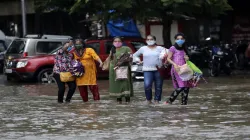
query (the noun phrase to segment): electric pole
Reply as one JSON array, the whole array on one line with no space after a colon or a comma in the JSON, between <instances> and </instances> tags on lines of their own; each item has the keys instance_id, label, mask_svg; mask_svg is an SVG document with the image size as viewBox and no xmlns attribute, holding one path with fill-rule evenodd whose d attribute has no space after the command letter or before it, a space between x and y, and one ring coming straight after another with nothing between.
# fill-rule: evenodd
<instances>
[{"instance_id":1,"label":"electric pole","mask_svg":"<svg viewBox=\"0 0 250 140\"><path fill-rule=\"evenodd\" d=\"M22 16L22 21L23 33L23 37L27 34L26 23L27 25L26 20L26 9L25 0L21 0L21 4Z\"/></svg>"}]
</instances>

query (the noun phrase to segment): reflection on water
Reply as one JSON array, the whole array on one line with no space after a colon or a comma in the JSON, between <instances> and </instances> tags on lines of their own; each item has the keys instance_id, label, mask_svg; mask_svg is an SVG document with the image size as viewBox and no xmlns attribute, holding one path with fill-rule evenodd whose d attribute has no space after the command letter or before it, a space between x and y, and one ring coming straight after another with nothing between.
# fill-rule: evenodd
<instances>
[{"instance_id":1,"label":"reflection on water","mask_svg":"<svg viewBox=\"0 0 250 140\"><path fill-rule=\"evenodd\" d=\"M0 85L0 94L2 98L0 98L0 139L19 139L23 140L46 139L60 139L64 140L75 139L100 139L105 140L128 139L148 140L163 139L171 139L176 140L181 139L192 140L196 139L200 140L211 139L225 140L229 139L246 140L250 138L250 101L250 87L248 83L249 80L235 77L234 79L225 78L215 79L208 79L209 84L203 85L196 89L191 90L188 106L180 106L178 100L172 105L147 105L144 101L143 82L134 82L135 90L135 96L130 104L118 105L115 100L109 98L107 90L107 81L100 81L101 96L102 100L97 103L91 99L89 103L83 103L77 91L73 98L72 104L56 104L57 87L54 85L40 85L36 84L14 85ZM167 81L164 88L164 100L171 92L171 82Z\"/></svg>"}]
</instances>

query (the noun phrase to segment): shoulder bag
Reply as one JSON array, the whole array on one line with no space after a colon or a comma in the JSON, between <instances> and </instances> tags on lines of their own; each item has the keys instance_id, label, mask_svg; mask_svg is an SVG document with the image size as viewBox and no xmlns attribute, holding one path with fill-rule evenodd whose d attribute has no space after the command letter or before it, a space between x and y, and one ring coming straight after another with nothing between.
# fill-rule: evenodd
<instances>
[{"instance_id":1,"label":"shoulder bag","mask_svg":"<svg viewBox=\"0 0 250 140\"><path fill-rule=\"evenodd\" d=\"M69 72L60 72L60 78L61 82L70 82L75 81L75 76L74 76Z\"/></svg>"}]
</instances>

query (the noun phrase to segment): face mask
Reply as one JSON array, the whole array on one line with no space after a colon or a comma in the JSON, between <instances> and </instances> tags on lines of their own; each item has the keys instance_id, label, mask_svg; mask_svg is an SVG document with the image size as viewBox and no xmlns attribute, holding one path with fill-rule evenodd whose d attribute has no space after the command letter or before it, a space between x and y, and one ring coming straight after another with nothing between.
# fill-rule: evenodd
<instances>
[{"instance_id":1,"label":"face mask","mask_svg":"<svg viewBox=\"0 0 250 140\"><path fill-rule=\"evenodd\" d=\"M83 48L83 45L81 44L77 44L79 45L75 45L75 48L78 50Z\"/></svg>"},{"instance_id":2,"label":"face mask","mask_svg":"<svg viewBox=\"0 0 250 140\"><path fill-rule=\"evenodd\" d=\"M72 49L72 46L69 46L67 50L69 53Z\"/></svg>"},{"instance_id":3,"label":"face mask","mask_svg":"<svg viewBox=\"0 0 250 140\"><path fill-rule=\"evenodd\" d=\"M114 42L113 45L117 48L122 46L122 43L120 42Z\"/></svg>"},{"instance_id":4,"label":"face mask","mask_svg":"<svg viewBox=\"0 0 250 140\"><path fill-rule=\"evenodd\" d=\"M179 45L177 46L182 46L185 42L185 40L178 40L174 41Z\"/></svg>"},{"instance_id":5,"label":"face mask","mask_svg":"<svg viewBox=\"0 0 250 140\"><path fill-rule=\"evenodd\" d=\"M150 46L155 45L156 41L152 40L145 42Z\"/></svg>"}]
</instances>

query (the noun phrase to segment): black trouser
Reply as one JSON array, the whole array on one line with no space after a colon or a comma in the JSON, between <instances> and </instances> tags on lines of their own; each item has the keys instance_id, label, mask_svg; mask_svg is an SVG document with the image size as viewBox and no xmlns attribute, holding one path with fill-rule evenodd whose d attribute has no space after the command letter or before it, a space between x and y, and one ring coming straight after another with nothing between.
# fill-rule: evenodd
<instances>
[{"instance_id":1,"label":"black trouser","mask_svg":"<svg viewBox=\"0 0 250 140\"><path fill-rule=\"evenodd\" d=\"M130 102L130 97L125 96L127 97L125 97L125 102ZM117 102L122 102L122 98L117 98Z\"/></svg>"},{"instance_id":2,"label":"black trouser","mask_svg":"<svg viewBox=\"0 0 250 140\"><path fill-rule=\"evenodd\" d=\"M181 88L179 88L174 91L171 95L168 102L170 103L174 102L177 97L178 97L179 93L182 93L182 99L181 104L183 105L187 105L188 96L189 92L189 88L185 87Z\"/></svg>"},{"instance_id":3,"label":"black trouser","mask_svg":"<svg viewBox=\"0 0 250 140\"><path fill-rule=\"evenodd\" d=\"M58 101L59 103L63 103L64 94L65 90L65 82L61 82L60 77L60 75L58 74L54 74L54 77L57 83L58 87ZM65 100L66 102L70 102L71 99L75 91L76 87L76 85L75 81L71 82L66 82L69 88L68 93Z\"/></svg>"}]
</instances>

